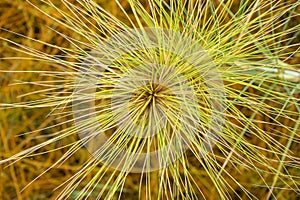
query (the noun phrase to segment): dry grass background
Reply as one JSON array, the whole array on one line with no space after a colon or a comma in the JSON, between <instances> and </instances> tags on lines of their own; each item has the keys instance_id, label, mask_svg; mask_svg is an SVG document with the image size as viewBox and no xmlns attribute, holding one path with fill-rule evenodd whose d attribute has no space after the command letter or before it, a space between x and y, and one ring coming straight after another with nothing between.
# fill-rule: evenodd
<instances>
[{"instance_id":1,"label":"dry grass background","mask_svg":"<svg viewBox=\"0 0 300 200\"><path fill-rule=\"evenodd\" d=\"M22 199L31 200L54 199L62 188L58 186L78 171L89 156L85 148L79 151L63 164L52 169L41 177L30 184L25 190L21 192L22 188L46 170L63 155L66 149L57 149L77 140L76 136L66 138L60 143L53 144L39 151L50 151L45 155L40 155L30 158L26 158L8 167L0 166L0 200L7 200ZM43 108L33 109L15 108L0 110L0 159L5 159L26 148L38 144L47 139L47 137L41 137L65 128L70 124L61 125L41 131L36 131L68 120L58 112L53 115L47 116L50 110ZM5 28L26 36L68 48L70 44L63 37L58 37L48 27L52 28L69 36L82 39L39 12L23 0L0 0L0 27ZM16 103L41 98L37 95L19 96L40 89L40 86L24 84L12 86L17 80L28 81L51 80L51 77L35 73L12 73L0 72L0 103ZM267 188L255 186L263 184L259 176L241 167L228 165L227 170L250 191L260 199L265 199L268 192ZM13 59L6 60L0 59L0 70L17 70L21 71L38 70L51 70L52 66L37 61ZM198 185L208 199L216 199L213 184L207 177L203 167L190 155L190 173L198 175L196 179ZM0 36L16 42L53 55L61 55L59 50L35 43L28 39L0 30ZM134 199L138 196L139 174L131 174L127 181L122 199ZM16 51L6 42L0 39L0 58L11 57L26 57L26 55ZM300 199L299 193L283 190L275 190L278 199ZM100 0L99 4L120 18L125 17L118 13L114 1ZM259 125L264 129L268 130L275 129L277 134L286 133L283 129L267 123ZM36 0L32 2L58 18L61 16L50 8ZM291 149L297 157L300 157L300 147L294 143ZM290 63L300 63L299 53L289 60ZM270 121L267 116L258 113L255 118ZM264 146L255 137L247 136L255 144ZM236 184L232 182L232 186L236 188L236 192L246 199ZM294 126L286 119L283 123L288 127ZM272 184L272 177L266 175L265 180ZM252 115L247 108L241 108L245 114ZM88 182L93 176L92 172L85 181ZM16 136L30 131L30 135ZM280 104L268 102L278 108ZM249 88L249 92L256 93L255 89ZM295 171L291 173L300 175L300 171ZM294 96L300 99L299 93ZM152 187L154 194L156 185ZM289 109L295 109L292 105ZM299 23L298 20L292 23ZM300 187L300 180L297 185ZM300 42L299 38L295 42ZM187 152L188 157L191 152ZM93 199L92 195L89 199Z\"/></svg>"}]
</instances>

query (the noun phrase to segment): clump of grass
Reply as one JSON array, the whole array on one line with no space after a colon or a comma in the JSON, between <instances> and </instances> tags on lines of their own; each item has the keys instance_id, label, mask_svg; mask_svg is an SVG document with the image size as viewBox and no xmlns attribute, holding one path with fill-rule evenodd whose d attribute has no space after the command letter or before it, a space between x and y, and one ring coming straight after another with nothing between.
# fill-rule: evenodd
<instances>
[{"instance_id":1,"label":"clump of grass","mask_svg":"<svg viewBox=\"0 0 300 200\"><path fill-rule=\"evenodd\" d=\"M144 2L129 0L125 2L115 1L118 10L122 12L117 18L93 1L80 0L73 3L63 0L58 2L45 0L40 8L33 2L27 3L73 34L72 35L50 28L58 36L70 45L66 47L28 37L33 43L56 51L56 54L41 51L4 37L1 39L39 63L44 62L51 67L47 70L29 70L45 77L25 84L32 84L41 89L27 93L35 98L19 103L3 103L1 108L50 108L49 117L60 116L63 120L49 127L41 127L38 132L45 132L51 128L60 128L55 132L42 135L42 141L11 156L5 156L0 163L11 163L64 149L64 154L44 172L61 165L85 147L92 153L85 161L81 168L62 184L63 188L56 198L63 199L69 198L82 199L90 197L98 199L126 198L127 184L135 171L141 174L137 189L140 199L195 199L204 198L221 199L242 198L259 199L279 198L284 192L292 192L299 195L299 153L297 149L300 127L299 89L300 73L297 64L288 64L290 59L300 49L297 41L300 25L288 26L298 15L299 2L287 3L273 0L207 1L151 0ZM253 179L242 179L246 173L251 173ZM58 143L69 137L74 137L65 144ZM43 6L56 12L48 12ZM10 72L25 72L12 69ZM53 148L46 149L53 144Z\"/></svg>"}]
</instances>

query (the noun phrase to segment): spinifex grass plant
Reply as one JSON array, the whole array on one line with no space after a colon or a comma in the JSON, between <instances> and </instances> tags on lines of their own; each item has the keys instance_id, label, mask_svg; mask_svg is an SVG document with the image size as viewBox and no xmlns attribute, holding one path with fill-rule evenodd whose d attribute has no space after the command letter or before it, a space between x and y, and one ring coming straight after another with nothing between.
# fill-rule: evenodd
<instances>
[{"instance_id":1,"label":"spinifex grass plant","mask_svg":"<svg viewBox=\"0 0 300 200\"><path fill-rule=\"evenodd\" d=\"M143 2L131 0L122 2L116 1L116 10L121 13L112 15L93 0L61 1L44 0L39 3L27 1L30 5L53 21L62 30L51 27L52 32L69 44L61 47L53 43L27 37L2 27L2 31L31 40L32 47L10 39L2 37L13 48L28 55L23 58L45 63L46 69L24 70L2 69L2 72L35 73L44 78L36 78L32 75L30 82L17 83L24 85L30 84L40 89L24 94L35 98L19 103L4 102L1 107L6 110L23 108L36 110L48 108L49 116L60 116L59 123L40 128L22 136L28 141L39 138L34 145L8 157L3 154L2 164L16 164L28 158L35 158L55 152L65 152L40 175L65 163L74 156L83 155L82 149L86 147L90 155L74 175L57 186L64 189L58 194L57 199L112 199L116 198L165 199L261 199L280 198L286 193L299 195L299 163L300 109L299 105L300 73L297 64L287 64L299 49L298 37L300 24L290 25L298 17L300 2L290 2L269 0L211 1L150 0ZM128 186L139 176L136 188L131 188L139 194L128 194ZM44 45L45 49L53 49L55 54L35 49L35 45ZM77 141L66 139L78 135ZM5 57L3 62L15 58Z\"/></svg>"}]
</instances>

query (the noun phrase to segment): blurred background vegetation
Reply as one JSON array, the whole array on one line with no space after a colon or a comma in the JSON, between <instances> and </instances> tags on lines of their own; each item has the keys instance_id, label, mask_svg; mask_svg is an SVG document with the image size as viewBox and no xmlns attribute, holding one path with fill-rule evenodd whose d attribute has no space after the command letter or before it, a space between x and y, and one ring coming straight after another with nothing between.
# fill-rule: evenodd
<instances>
[{"instance_id":1,"label":"blurred background vegetation","mask_svg":"<svg viewBox=\"0 0 300 200\"><path fill-rule=\"evenodd\" d=\"M25 186L46 170L64 154L67 148L60 148L77 140L77 136L70 136L61 141L43 148L39 151L49 151L49 153L23 159L12 165L0 165L0 200L9 200L20 199L32 200L53 199L63 188L57 187L77 172L87 159L89 155L85 149L80 150L64 163L52 169L30 184L25 190L20 192ZM28 109L20 108L0 109L0 159L5 159L27 148L43 142L48 137L38 137L49 135L67 127L70 123L57 124L70 120L58 111L48 116L50 110L45 108ZM0 27L4 28L22 35L70 49L70 43L64 38L59 36L53 31L49 27L68 36L81 40L86 40L54 21L40 12L24 0L0 0ZM0 72L0 103L15 103L39 99L40 95L21 96L43 88L39 85L23 84L32 81L48 80L50 84L55 84L52 78L41 73L16 73ZM51 70L53 66L30 59L18 59L18 57L28 57L27 55L15 50L16 46L0 39L0 70L24 71L37 70ZM257 174L253 174L242 168L237 172L235 167L228 165L228 170L239 182L260 199L265 199L268 191L266 187L259 187L261 181ZM212 183L208 178L202 166L192 156L191 152L187 152L188 158L190 155L190 173L199 175L195 180L207 199L215 199L216 192ZM61 55L60 50L33 41L9 32L0 30L0 37L8 39L18 43L52 55ZM131 174L127 180L122 199L137 199L140 174ZM94 0L104 8L112 13L120 19L126 19L113 0ZM58 19L62 16L53 9L37 0L32 0L33 4L45 11ZM278 190L277 199L300 199L299 193L291 192L287 190ZM287 61L292 64L300 64L300 53L298 52ZM296 157L300 157L300 146L295 145L291 147ZM243 197L242 190L233 182L231 186L236 187L236 192ZM299 18L295 18L288 26L299 24ZM249 138L254 143L259 146L260 140ZM293 43L300 43L300 36L294 38ZM268 122L268 116L256 116ZM58 7L62 3L58 0L52 0ZM120 1L124 7L128 7L126 0ZM275 128L262 123L264 129ZM92 172L85 181L88 182L93 176ZM51 126L55 126L41 131L35 131ZM265 177L266 180L272 181L272 177ZM15 57L15 59L2 59L7 57ZM278 129L278 135L285 130ZM290 122L286 120L284 124L288 126ZM154 194L157 186L152 187ZM250 112L245 107L243 112ZM300 99L299 93L294 96ZM75 4L77 0L69 0ZM300 175L300 171L292 173ZM88 199L94 199L92 194ZM23 83L17 84L20 79ZM296 11L300 13L300 7ZM257 92L250 88L251 92ZM231 194L234 200L235 194ZM298 0L287 0L293 2ZM97 187L101 188L101 183ZM237 0L236 5L240 2Z\"/></svg>"}]
</instances>

